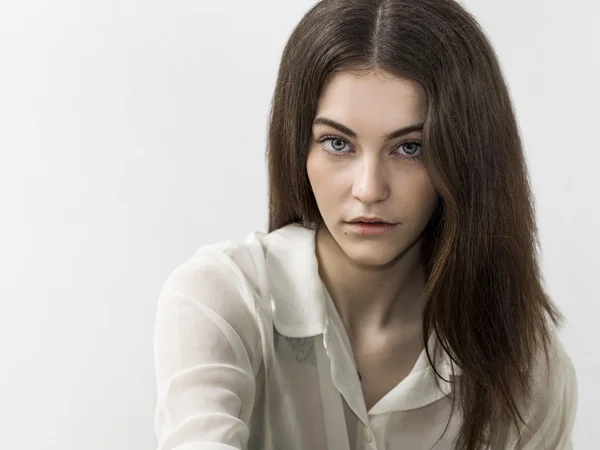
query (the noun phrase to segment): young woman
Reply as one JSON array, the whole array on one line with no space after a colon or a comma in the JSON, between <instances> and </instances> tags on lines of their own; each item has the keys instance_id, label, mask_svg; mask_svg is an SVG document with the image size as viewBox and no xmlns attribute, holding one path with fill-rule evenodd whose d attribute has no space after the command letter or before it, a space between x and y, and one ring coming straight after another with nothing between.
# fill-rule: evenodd
<instances>
[{"instance_id":1,"label":"young woman","mask_svg":"<svg viewBox=\"0 0 600 450\"><path fill-rule=\"evenodd\" d=\"M244 242L222 242L201 247L193 257L173 271L160 293L155 334L155 356L157 387L156 429L160 450L194 450L505 449L569 449L578 396L573 366L556 335L561 316L543 289L538 262L535 217L520 136L508 92L495 53L475 19L453 0L323 0L305 15L289 39L281 60L269 127L268 156L270 184L269 233L252 232Z\"/></svg>"}]
</instances>

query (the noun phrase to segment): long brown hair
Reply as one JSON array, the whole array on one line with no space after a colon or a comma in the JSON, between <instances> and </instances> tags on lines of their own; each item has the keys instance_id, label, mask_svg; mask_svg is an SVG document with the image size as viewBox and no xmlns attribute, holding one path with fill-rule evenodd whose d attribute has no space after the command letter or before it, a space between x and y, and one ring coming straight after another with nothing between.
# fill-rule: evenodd
<instances>
[{"instance_id":1,"label":"long brown hair","mask_svg":"<svg viewBox=\"0 0 600 450\"><path fill-rule=\"evenodd\" d=\"M342 71L363 72L379 68L394 75L418 81L427 93L428 110L423 135L423 163L440 197L440 205L426 229L424 252L428 273L423 316L424 345L431 331L435 332L442 347L461 371L456 386L463 420L457 439L457 449L473 450L489 444L507 421L519 428L524 419L518 405L531 397L533 364L541 348L547 359L553 329L563 318L543 289L537 256L539 246L533 202L522 145L511 101L496 55L483 30L471 14L453 0L322 0L306 13L289 38L282 57L273 98L268 131L269 232L291 223L320 224L322 220L306 174L306 160L312 137L312 123L321 91L333 74ZM428 350L429 363L435 365Z\"/></svg>"}]
</instances>

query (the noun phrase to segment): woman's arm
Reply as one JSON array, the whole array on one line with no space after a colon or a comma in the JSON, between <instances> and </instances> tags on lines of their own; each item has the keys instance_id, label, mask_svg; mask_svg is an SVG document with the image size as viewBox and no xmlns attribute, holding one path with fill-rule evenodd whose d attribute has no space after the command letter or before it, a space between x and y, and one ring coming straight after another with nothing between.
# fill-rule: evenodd
<instances>
[{"instance_id":1,"label":"woman's arm","mask_svg":"<svg viewBox=\"0 0 600 450\"><path fill-rule=\"evenodd\" d=\"M261 335L253 311L254 297L247 289L242 272L223 251L203 248L189 261L177 268L166 281L159 296L155 329L154 355L158 398L155 413L155 423L159 450L222 450L245 449L249 438L249 422L255 397L255 378L261 359Z\"/></svg>"}]
</instances>

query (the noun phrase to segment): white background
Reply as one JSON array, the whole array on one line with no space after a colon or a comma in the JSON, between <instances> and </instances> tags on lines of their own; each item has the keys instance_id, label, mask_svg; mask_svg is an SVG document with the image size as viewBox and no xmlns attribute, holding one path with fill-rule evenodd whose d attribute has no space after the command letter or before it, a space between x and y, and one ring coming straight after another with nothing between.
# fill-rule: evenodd
<instances>
[{"instance_id":1,"label":"white background","mask_svg":"<svg viewBox=\"0 0 600 450\"><path fill-rule=\"evenodd\" d=\"M264 153L268 110L282 49L294 26L314 2L310 0L163 1L109 0L86 2L71 0L0 1L0 298L3 311L0 315L0 447L5 449L102 450L153 449L156 444L153 419L155 399L152 344L156 300L161 286L174 267L192 256L198 246L226 239L242 240L253 230L267 231L267 186ZM597 449L600 362L595 344L599 335L599 177L600 34L596 3L589 0L470 0L465 2L487 31L499 55L513 97L524 140L536 202L542 250L542 267L547 289L569 320L561 335L577 369L580 399L574 437L575 450Z\"/></svg>"}]
</instances>

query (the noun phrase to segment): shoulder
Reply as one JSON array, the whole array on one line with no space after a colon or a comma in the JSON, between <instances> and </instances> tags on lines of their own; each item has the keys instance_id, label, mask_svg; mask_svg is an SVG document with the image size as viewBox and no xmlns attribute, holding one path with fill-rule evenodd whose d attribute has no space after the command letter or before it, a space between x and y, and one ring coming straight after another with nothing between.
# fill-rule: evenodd
<instances>
[{"instance_id":1,"label":"shoulder","mask_svg":"<svg viewBox=\"0 0 600 450\"><path fill-rule=\"evenodd\" d=\"M527 426L522 433L522 445L518 448L529 449L547 448L560 449L572 449L571 436L575 420L578 398L576 374L574 366L556 331L554 331L552 337L547 359L544 352L540 350L532 376L532 395L528 404L523 409Z\"/></svg>"},{"instance_id":2,"label":"shoulder","mask_svg":"<svg viewBox=\"0 0 600 450\"><path fill-rule=\"evenodd\" d=\"M253 247L260 244L258 239L251 240L250 236L247 241L242 242L230 240L226 240L205 245L196 250L192 257L175 267L164 282L160 294L161 298L173 292L177 292L190 298L210 300L206 296L241 300L246 299L258 289L258 285L256 265L258 260L254 255L255 251ZM250 235L255 237L259 234L254 232Z\"/></svg>"},{"instance_id":3,"label":"shoulder","mask_svg":"<svg viewBox=\"0 0 600 450\"><path fill-rule=\"evenodd\" d=\"M314 235L314 231L295 224L290 224L270 232L252 231L244 241L225 240L205 245L196 250L192 257L174 268L162 286L161 296L174 291L192 298L205 298L208 293L220 292L238 293L237 297L246 299L263 297L268 292L267 279L275 276L281 279L279 267L292 265L293 255L299 244L309 242ZM252 311L254 302L247 302Z\"/></svg>"},{"instance_id":4,"label":"shoulder","mask_svg":"<svg viewBox=\"0 0 600 450\"><path fill-rule=\"evenodd\" d=\"M552 332L548 355L546 359L544 352L540 351L535 365L535 369L532 375L534 384L534 391L537 395L545 397L554 397L561 392L572 392L576 387L576 373L573 363L564 346L557 331Z\"/></svg>"}]
</instances>

